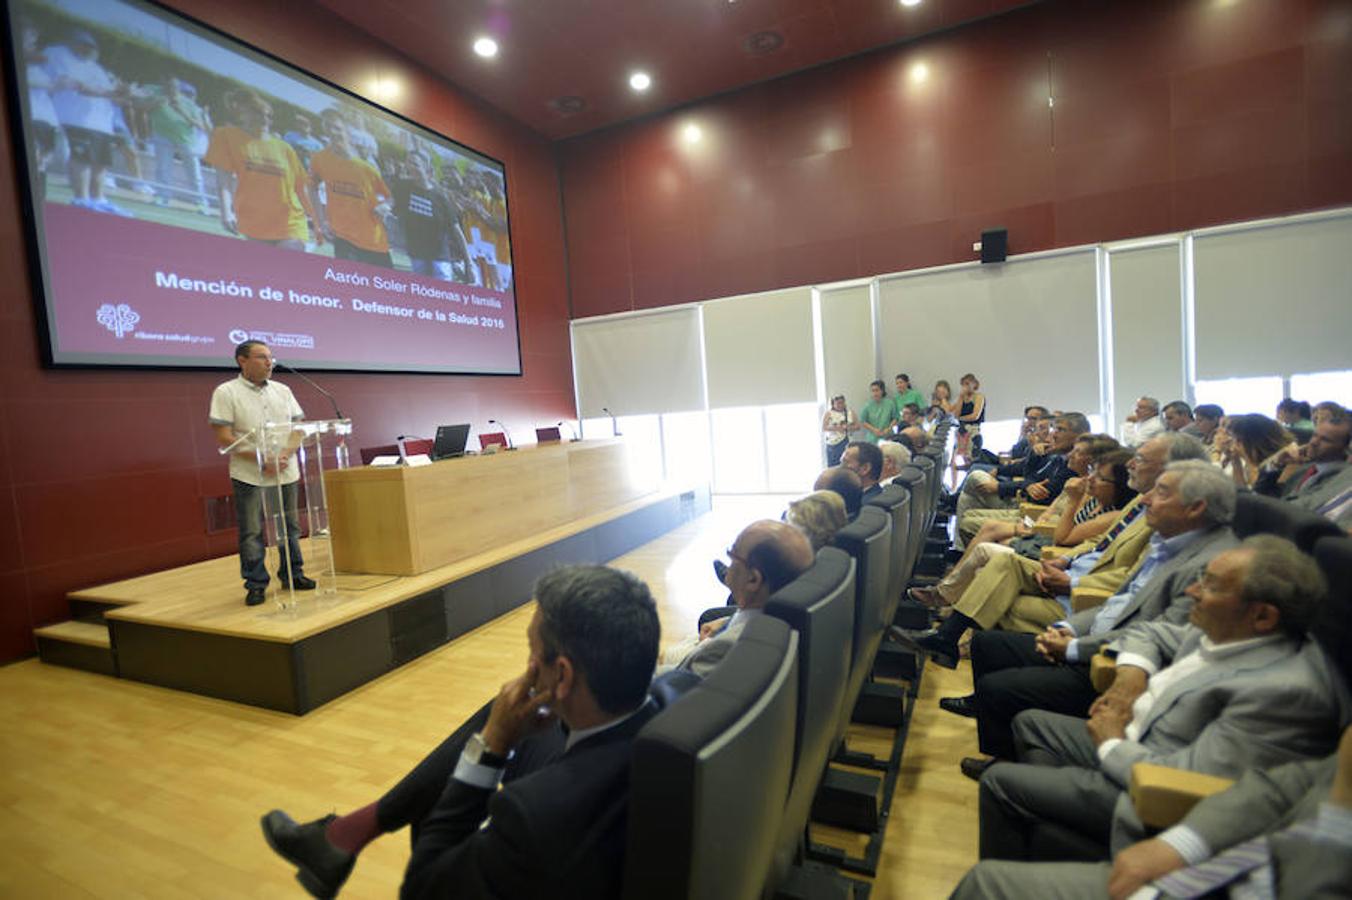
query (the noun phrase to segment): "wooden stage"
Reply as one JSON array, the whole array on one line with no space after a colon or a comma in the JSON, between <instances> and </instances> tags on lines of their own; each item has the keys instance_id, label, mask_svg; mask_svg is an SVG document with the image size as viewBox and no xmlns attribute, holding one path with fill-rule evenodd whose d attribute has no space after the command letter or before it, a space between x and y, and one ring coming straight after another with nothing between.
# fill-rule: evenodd
<instances>
[{"instance_id":1,"label":"wooden stage","mask_svg":"<svg viewBox=\"0 0 1352 900\"><path fill-rule=\"evenodd\" d=\"M301 715L529 601L533 581L551 566L612 560L709 510L708 487L691 490L659 490L527 535L453 562L412 575L339 574L333 594L298 592L294 608L245 607L235 555L73 592L69 596L76 621L36 630L40 654L45 661Z\"/></svg>"}]
</instances>

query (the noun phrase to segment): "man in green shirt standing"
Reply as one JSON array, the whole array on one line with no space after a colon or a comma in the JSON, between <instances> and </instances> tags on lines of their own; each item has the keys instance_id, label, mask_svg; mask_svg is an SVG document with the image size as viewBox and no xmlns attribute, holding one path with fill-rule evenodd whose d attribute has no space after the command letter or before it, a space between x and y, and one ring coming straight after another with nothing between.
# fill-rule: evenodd
<instances>
[{"instance_id":1,"label":"man in green shirt standing","mask_svg":"<svg viewBox=\"0 0 1352 900\"><path fill-rule=\"evenodd\" d=\"M170 75L162 86L150 88L145 99L153 132L152 143L155 155L156 204L166 207L175 194L195 205L203 215L211 214L203 189L200 157L206 152L206 139L212 128L210 118L196 102L196 88ZM180 188L172 183L174 162L176 157L181 161L186 175L186 188Z\"/></svg>"},{"instance_id":2,"label":"man in green shirt standing","mask_svg":"<svg viewBox=\"0 0 1352 900\"><path fill-rule=\"evenodd\" d=\"M898 420L902 420L902 412L907 405L913 403L922 411L928 408L928 403L921 392L912 387L909 375L902 373L895 376L896 394L894 400L895 413Z\"/></svg>"},{"instance_id":3,"label":"man in green shirt standing","mask_svg":"<svg viewBox=\"0 0 1352 900\"><path fill-rule=\"evenodd\" d=\"M858 439L872 443L877 443L881 439L887 438L892 432L898 420L897 409L892 400L887 397L885 383L880 380L875 380L870 385L871 400L860 413L860 421L862 429Z\"/></svg>"}]
</instances>

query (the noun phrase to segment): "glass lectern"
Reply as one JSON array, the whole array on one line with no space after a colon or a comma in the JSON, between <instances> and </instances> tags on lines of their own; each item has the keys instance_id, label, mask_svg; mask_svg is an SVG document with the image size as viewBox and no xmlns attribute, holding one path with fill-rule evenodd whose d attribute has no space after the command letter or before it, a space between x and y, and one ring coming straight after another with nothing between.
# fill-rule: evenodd
<instances>
[{"instance_id":1,"label":"glass lectern","mask_svg":"<svg viewBox=\"0 0 1352 900\"><path fill-rule=\"evenodd\" d=\"M266 565L271 577L267 589L269 609L295 610L298 600L311 593L319 603L336 600L337 586L323 473L329 470L349 467L348 439L353 429L349 418L266 423L240 437L235 443L221 449L223 455L252 447L264 474L283 472L283 481L296 484L294 516L286 516L286 491L281 480L262 487ZM277 577L283 557L287 553L287 573L292 571L289 548L295 546L301 553L304 574L318 584L313 592L296 590L289 582ZM287 521L295 522L295 530Z\"/></svg>"}]
</instances>

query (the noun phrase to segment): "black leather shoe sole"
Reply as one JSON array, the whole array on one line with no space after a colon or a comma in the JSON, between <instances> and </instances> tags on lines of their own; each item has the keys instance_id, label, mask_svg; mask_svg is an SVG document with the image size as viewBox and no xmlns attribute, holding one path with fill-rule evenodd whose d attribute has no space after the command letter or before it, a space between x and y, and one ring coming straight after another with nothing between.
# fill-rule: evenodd
<instances>
[{"instance_id":1,"label":"black leather shoe sole","mask_svg":"<svg viewBox=\"0 0 1352 900\"><path fill-rule=\"evenodd\" d=\"M264 590L260 589L256 590L251 590L247 592L245 602L246 606L255 606L260 605L266 602L266 594Z\"/></svg>"},{"instance_id":2,"label":"black leather shoe sole","mask_svg":"<svg viewBox=\"0 0 1352 900\"><path fill-rule=\"evenodd\" d=\"M958 697L940 698L939 707L946 712L968 718L977 718L977 711L972 695Z\"/></svg>"},{"instance_id":3,"label":"black leather shoe sole","mask_svg":"<svg viewBox=\"0 0 1352 900\"><path fill-rule=\"evenodd\" d=\"M340 866L342 872L334 872L328 880L324 878L314 870L308 862L287 848L287 842L278 832L281 828L300 829L308 826L298 825L280 810L273 810L261 818L260 823L266 841L272 850L297 869L295 877L305 890L319 900L328 900L335 897L350 873L356 859L349 854L345 865ZM338 850L332 848L332 853L341 854Z\"/></svg>"},{"instance_id":4,"label":"black leather shoe sole","mask_svg":"<svg viewBox=\"0 0 1352 900\"><path fill-rule=\"evenodd\" d=\"M910 632L892 625L889 631L893 639L904 648L912 652L928 656L938 665L947 669L956 669L958 662L956 648L951 649L946 646L936 646L935 630L917 633Z\"/></svg>"},{"instance_id":5,"label":"black leather shoe sole","mask_svg":"<svg viewBox=\"0 0 1352 900\"><path fill-rule=\"evenodd\" d=\"M997 761L995 758L967 757L961 760L960 764L960 768L963 775L975 781L979 782L984 772Z\"/></svg>"}]
</instances>

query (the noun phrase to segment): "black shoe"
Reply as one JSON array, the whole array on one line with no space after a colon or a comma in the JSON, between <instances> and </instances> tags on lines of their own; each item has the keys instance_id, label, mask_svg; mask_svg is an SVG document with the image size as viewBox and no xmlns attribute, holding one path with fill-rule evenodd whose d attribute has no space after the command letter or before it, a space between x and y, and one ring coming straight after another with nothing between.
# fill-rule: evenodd
<instances>
[{"instance_id":1,"label":"black shoe","mask_svg":"<svg viewBox=\"0 0 1352 900\"><path fill-rule=\"evenodd\" d=\"M720 559L715 559L712 564L716 576L720 584L726 584L726 575L728 568L727 564Z\"/></svg>"},{"instance_id":2,"label":"black shoe","mask_svg":"<svg viewBox=\"0 0 1352 900\"><path fill-rule=\"evenodd\" d=\"M290 587L295 590L316 590L317 584L314 580L302 575L298 575L290 579Z\"/></svg>"},{"instance_id":3,"label":"black shoe","mask_svg":"<svg viewBox=\"0 0 1352 900\"><path fill-rule=\"evenodd\" d=\"M262 833L272 849L290 863L297 867L296 879L312 896L326 900L335 896L350 874L355 863L355 855L341 850L329 842L325 834L326 827L336 816L330 815L310 823L298 824L282 810L273 810L261 818Z\"/></svg>"},{"instance_id":4,"label":"black shoe","mask_svg":"<svg viewBox=\"0 0 1352 900\"><path fill-rule=\"evenodd\" d=\"M245 602L247 606L255 606L260 605L266 602L266 588L250 588L247 592Z\"/></svg>"},{"instance_id":5,"label":"black shoe","mask_svg":"<svg viewBox=\"0 0 1352 900\"><path fill-rule=\"evenodd\" d=\"M992 765L999 761L995 758L981 757L964 757L960 763L960 768L963 775L979 783L983 773Z\"/></svg>"},{"instance_id":6,"label":"black shoe","mask_svg":"<svg viewBox=\"0 0 1352 900\"><path fill-rule=\"evenodd\" d=\"M938 629L932 629L916 631L908 631L892 625L889 630L892 637L903 647L916 653L930 656L935 663L947 669L956 669L959 652L956 644L950 644L940 637Z\"/></svg>"},{"instance_id":7,"label":"black shoe","mask_svg":"<svg viewBox=\"0 0 1352 900\"><path fill-rule=\"evenodd\" d=\"M967 696L940 698L939 705L942 710L967 718L977 718L977 710L974 695L965 695Z\"/></svg>"}]
</instances>

